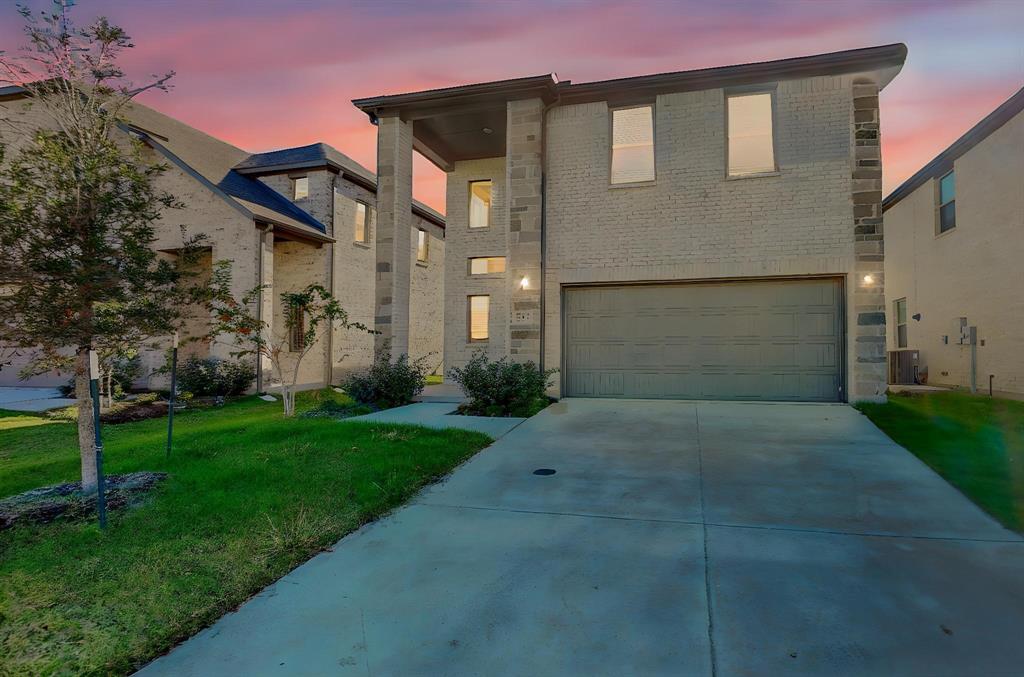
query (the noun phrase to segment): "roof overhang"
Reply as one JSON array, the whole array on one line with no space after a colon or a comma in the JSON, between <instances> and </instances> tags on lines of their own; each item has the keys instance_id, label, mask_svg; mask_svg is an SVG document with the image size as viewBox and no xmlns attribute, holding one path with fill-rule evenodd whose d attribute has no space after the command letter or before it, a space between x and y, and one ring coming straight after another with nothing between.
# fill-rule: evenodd
<instances>
[{"instance_id":1,"label":"roof overhang","mask_svg":"<svg viewBox=\"0 0 1024 677\"><path fill-rule=\"evenodd\" d=\"M888 195L882 202L883 213L933 178L939 178L953 169L955 160L962 156L1014 117L1024 111L1024 86L1022 88L973 127Z\"/></svg>"},{"instance_id":2,"label":"roof overhang","mask_svg":"<svg viewBox=\"0 0 1024 677\"><path fill-rule=\"evenodd\" d=\"M450 171L455 161L504 156L505 152L507 105L509 101L537 98L549 104L558 98L558 79L552 74L542 75L417 92L355 99L353 104L368 115L374 125L383 117L397 116L404 121L413 122L413 144L415 149L444 171Z\"/></svg>"}]
</instances>

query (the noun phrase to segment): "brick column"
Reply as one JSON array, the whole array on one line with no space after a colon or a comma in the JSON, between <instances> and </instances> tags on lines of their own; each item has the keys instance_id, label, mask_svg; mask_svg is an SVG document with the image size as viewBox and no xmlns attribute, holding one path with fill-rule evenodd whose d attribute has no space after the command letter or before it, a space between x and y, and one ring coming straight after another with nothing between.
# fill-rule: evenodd
<instances>
[{"instance_id":1,"label":"brick column","mask_svg":"<svg viewBox=\"0 0 1024 677\"><path fill-rule=\"evenodd\" d=\"M403 122L398 116L380 117L378 127L378 141L376 245L375 329L381 333L375 337L375 351L379 353L386 345L390 345L393 356L407 354L409 349L409 296L411 265L412 146L412 122Z\"/></svg>"},{"instance_id":2,"label":"brick column","mask_svg":"<svg viewBox=\"0 0 1024 677\"><path fill-rule=\"evenodd\" d=\"M856 79L853 84L853 122L854 162L852 180L853 211L855 242L855 277L852 297L857 321L854 335L856 360L851 380L849 400L884 400L887 386L886 351L886 313L883 270L884 254L884 238L881 206L882 196L882 173L880 151L879 91L876 83Z\"/></svg>"},{"instance_id":3,"label":"brick column","mask_svg":"<svg viewBox=\"0 0 1024 677\"><path fill-rule=\"evenodd\" d=\"M512 360L520 362L533 361L539 364L541 348L541 315L540 308L542 272L541 268L542 148L543 102L539 99L507 102L506 175L509 216L508 271L510 307L510 355ZM525 277L528 285L524 288L522 282Z\"/></svg>"}]
</instances>

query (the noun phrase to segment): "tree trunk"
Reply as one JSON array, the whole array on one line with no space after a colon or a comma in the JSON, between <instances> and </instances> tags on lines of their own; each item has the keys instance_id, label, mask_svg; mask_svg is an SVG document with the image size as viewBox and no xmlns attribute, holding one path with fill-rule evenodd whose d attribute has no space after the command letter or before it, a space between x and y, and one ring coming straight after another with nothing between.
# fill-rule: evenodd
<instances>
[{"instance_id":1,"label":"tree trunk","mask_svg":"<svg viewBox=\"0 0 1024 677\"><path fill-rule=\"evenodd\" d=\"M96 492L97 486L97 467L94 446L95 430L91 395L89 389L89 348L81 348L77 351L75 366L75 396L77 400L78 416L78 434L81 464L81 476L83 492L88 493Z\"/></svg>"},{"instance_id":2,"label":"tree trunk","mask_svg":"<svg viewBox=\"0 0 1024 677\"><path fill-rule=\"evenodd\" d=\"M294 415L294 391L290 388L282 385L282 400L284 408L284 417L290 417Z\"/></svg>"}]
</instances>

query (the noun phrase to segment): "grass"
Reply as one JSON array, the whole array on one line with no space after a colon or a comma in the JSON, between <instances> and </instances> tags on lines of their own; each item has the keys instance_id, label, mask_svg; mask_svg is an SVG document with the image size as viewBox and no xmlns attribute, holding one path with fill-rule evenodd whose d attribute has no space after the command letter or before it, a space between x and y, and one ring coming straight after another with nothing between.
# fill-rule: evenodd
<instances>
[{"instance_id":1,"label":"grass","mask_svg":"<svg viewBox=\"0 0 1024 677\"><path fill-rule=\"evenodd\" d=\"M401 504L424 485L440 477L490 442L479 433L296 417L285 421L279 404L252 397L214 409L187 411L175 416L175 448L169 461L164 456L166 418L104 427L106 471L112 473L151 470L171 473L145 504L112 514L107 532L101 532L92 521L19 526L0 533L0 674L104 674L129 672L204 627L345 534ZM11 412L0 412L0 497L79 477L79 464L74 425ZM326 398L340 398L330 390L300 395L297 409L308 410Z\"/></svg>"},{"instance_id":2,"label":"grass","mask_svg":"<svg viewBox=\"0 0 1024 677\"><path fill-rule=\"evenodd\" d=\"M443 375L426 375L426 385L437 385L443 383Z\"/></svg>"},{"instance_id":3,"label":"grass","mask_svg":"<svg viewBox=\"0 0 1024 677\"><path fill-rule=\"evenodd\" d=\"M1024 402L975 396L952 391L890 395L886 404L863 403L857 407L895 441L913 453L1006 527L1024 532Z\"/></svg>"}]
</instances>

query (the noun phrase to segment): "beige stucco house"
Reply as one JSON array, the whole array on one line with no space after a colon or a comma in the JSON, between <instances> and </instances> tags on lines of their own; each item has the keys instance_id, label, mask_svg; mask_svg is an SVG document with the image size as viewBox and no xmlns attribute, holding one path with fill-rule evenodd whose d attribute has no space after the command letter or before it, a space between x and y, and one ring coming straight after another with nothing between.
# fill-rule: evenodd
<instances>
[{"instance_id":1,"label":"beige stucco house","mask_svg":"<svg viewBox=\"0 0 1024 677\"><path fill-rule=\"evenodd\" d=\"M1024 396L1024 89L1020 90L890 194L883 203L886 243L885 276L889 319L888 350L917 352L917 382L989 391L990 384L994 394ZM912 381L914 372L911 364L904 370L893 369L895 381ZM894 368L899 357L893 353Z\"/></svg>"},{"instance_id":2,"label":"beige stucco house","mask_svg":"<svg viewBox=\"0 0 1024 677\"><path fill-rule=\"evenodd\" d=\"M798 58L578 84L545 75L404 94L371 97L353 101L378 127L379 165L379 230L403 239L409 231L411 152L416 149L448 173L445 290L445 365L460 366L476 351L559 369L553 396L839 401L883 398L886 390L879 93L901 70L907 49L899 44ZM381 328L400 338L411 312L409 302L397 294L381 308ZM411 263L404 257L389 263L393 284L402 285Z\"/></svg>"},{"instance_id":3,"label":"beige stucco house","mask_svg":"<svg viewBox=\"0 0 1024 677\"><path fill-rule=\"evenodd\" d=\"M169 170L159 179L161 188L173 194L185 207L167 213L159 226L156 247L171 256L181 245L181 225L191 234L205 233L210 246L208 261L231 260L235 297L257 286L265 285L257 310L278 336L285 330L279 294L316 282L331 290L354 321L375 326L381 252L407 259L408 275L401 280L409 307L408 338L400 349L414 358L430 355L440 370L442 346L442 300L445 218L425 205L411 200L405 206L404 223L408 233L397 241L378 227L377 176L345 155L323 143L253 155L138 103L128 109L122 132L142 140L150 160L165 163ZM339 381L347 372L367 367L373 360L375 337L363 332L336 330L320 342L302 362L299 386L312 387ZM39 111L28 106L23 89L11 87L0 90L0 115L28 129L46 124ZM18 363L0 370L0 385L56 385L67 381L67 374L47 374L26 382L18 379ZM189 345L187 352L227 358L236 347L219 339L211 345ZM257 389L274 388L268 361L258 365ZM143 355L145 375L162 364L162 352L149 352ZM5 129L4 142L15 147L20 138Z\"/></svg>"}]
</instances>

